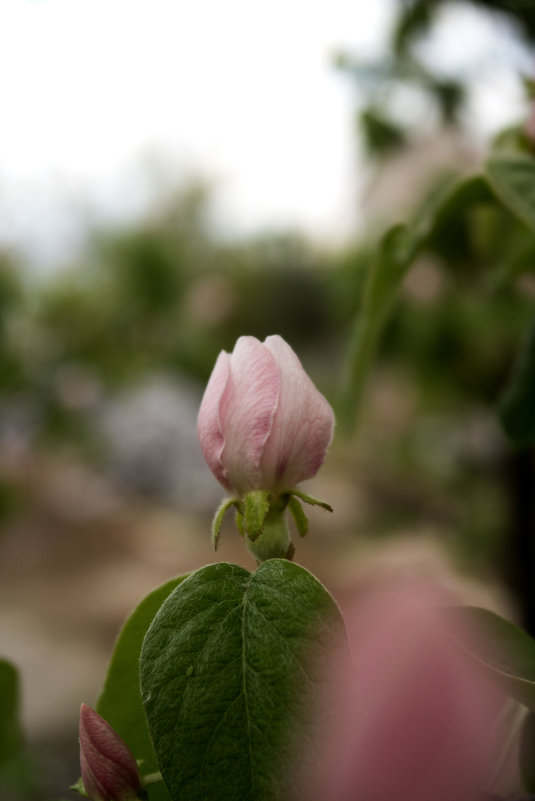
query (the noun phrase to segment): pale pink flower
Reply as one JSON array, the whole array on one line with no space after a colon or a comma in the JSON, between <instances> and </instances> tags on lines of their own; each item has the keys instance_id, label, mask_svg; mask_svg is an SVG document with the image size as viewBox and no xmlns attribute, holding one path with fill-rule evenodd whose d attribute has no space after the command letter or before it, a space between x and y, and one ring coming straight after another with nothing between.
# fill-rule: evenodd
<instances>
[{"instance_id":1,"label":"pale pink flower","mask_svg":"<svg viewBox=\"0 0 535 801\"><path fill-rule=\"evenodd\" d=\"M391 801L476 801L483 797L496 756L493 730L503 698L487 681L454 639L445 624L443 605L453 600L432 584L402 580L386 587L378 587L349 608L346 621L352 652L351 667L338 665L331 675L334 688L333 705L339 712L325 727L321 759L309 767L301 783L300 801Z\"/></svg>"},{"instance_id":2,"label":"pale pink flower","mask_svg":"<svg viewBox=\"0 0 535 801\"><path fill-rule=\"evenodd\" d=\"M204 395L198 417L198 433L205 458L214 475L227 490L240 496L253 490L267 490L275 494L291 489L300 482L314 476L322 463L333 433L334 417L331 407L310 380L290 346L278 335L267 337L264 343L247 335L238 340L232 353L220 352Z\"/></svg>"},{"instance_id":3,"label":"pale pink flower","mask_svg":"<svg viewBox=\"0 0 535 801\"><path fill-rule=\"evenodd\" d=\"M91 707L81 704L79 730L81 771L84 788L91 801L135 801L143 792L137 763L127 746L111 726Z\"/></svg>"}]
</instances>

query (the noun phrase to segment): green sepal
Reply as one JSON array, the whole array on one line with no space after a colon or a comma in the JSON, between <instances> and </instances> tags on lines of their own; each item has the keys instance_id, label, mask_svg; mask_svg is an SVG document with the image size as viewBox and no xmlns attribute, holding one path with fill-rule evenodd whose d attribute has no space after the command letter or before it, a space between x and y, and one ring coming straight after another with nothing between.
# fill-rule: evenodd
<instances>
[{"instance_id":1,"label":"green sepal","mask_svg":"<svg viewBox=\"0 0 535 801\"><path fill-rule=\"evenodd\" d=\"M318 506L330 512L333 512L333 508L329 504L314 497L306 494L298 490L294 489L290 491L290 496L293 496L310 505L314 506Z\"/></svg>"},{"instance_id":2,"label":"green sepal","mask_svg":"<svg viewBox=\"0 0 535 801\"><path fill-rule=\"evenodd\" d=\"M80 777L77 782L69 787L69 789L74 791L84 798L89 798L84 786L82 777ZM162 781L161 773L154 773L149 775L142 780L144 786L147 786L158 781ZM147 796L146 792L143 788L138 795L132 797L132 801L146 801Z\"/></svg>"},{"instance_id":3,"label":"green sepal","mask_svg":"<svg viewBox=\"0 0 535 801\"><path fill-rule=\"evenodd\" d=\"M69 789L75 791L81 796L85 798L89 797L84 787L82 777L80 777L77 782L69 787Z\"/></svg>"},{"instance_id":4,"label":"green sepal","mask_svg":"<svg viewBox=\"0 0 535 801\"><path fill-rule=\"evenodd\" d=\"M141 781L144 788L149 786L158 782L163 782L163 778L160 771L155 771L157 772L151 773L141 777Z\"/></svg>"},{"instance_id":5,"label":"green sepal","mask_svg":"<svg viewBox=\"0 0 535 801\"><path fill-rule=\"evenodd\" d=\"M235 522L238 529L239 533L242 538L245 538L246 534L244 524L244 518L242 509L244 505L236 506Z\"/></svg>"},{"instance_id":6,"label":"green sepal","mask_svg":"<svg viewBox=\"0 0 535 801\"><path fill-rule=\"evenodd\" d=\"M269 493L264 490L254 490L244 495L244 518L243 522L247 536L253 543L260 535L264 529L264 523L270 508L269 499Z\"/></svg>"},{"instance_id":7,"label":"green sepal","mask_svg":"<svg viewBox=\"0 0 535 801\"><path fill-rule=\"evenodd\" d=\"M296 525L299 535L303 538L308 532L309 526L309 522L298 499L296 497L290 496L288 500L288 506Z\"/></svg>"},{"instance_id":8,"label":"green sepal","mask_svg":"<svg viewBox=\"0 0 535 801\"><path fill-rule=\"evenodd\" d=\"M229 499L224 499L216 511L213 520L211 529L212 543L215 551L217 549L224 517L227 511L234 505L237 509L237 504L239 503L238 499L231 498Z\"/></svg>"}]
</instances>

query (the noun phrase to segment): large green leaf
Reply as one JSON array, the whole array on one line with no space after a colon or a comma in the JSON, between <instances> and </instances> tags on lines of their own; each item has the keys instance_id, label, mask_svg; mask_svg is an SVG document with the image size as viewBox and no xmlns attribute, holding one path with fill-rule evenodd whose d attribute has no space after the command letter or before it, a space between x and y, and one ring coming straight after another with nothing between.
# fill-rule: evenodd
<instances>
[{"instance_id":1,"label":"large green leaf","mask_svg":"<svg viewBox=\"0 0 535 801\"><path fill-rule=\"evenodd\" d=\"M0 764L10 759L17 754L21 747L23 741L22 732L19 720L20 708L20 694L18 674L16 668L8 661L0 659Z\"/></svg>"},{"instance_id":2,"label":"large green leaf","mask_svg":"<svg viewBox=\"0 0 535 801\"><path fill-rule=\"evenodd\" d=\"M142 773L158 770L141 699L139 680L139 661L143 639L157 611L170 594L187 576L180 576L169 581L151 592L136 608L126 622L117 640L108 671L103 690L97 703L96 709L110 724L125 741L137 759L143 760ZM151 788L151 796L156 793L156 788Z\"/></svg>"},{"instance_id":3,"label":"large green leaf","mask_svg":"<svg viewBox=\"0 0 535 801\"><path fill-rule=\"evenodd\" d=\"M485 172L492 189L505 206L525 223L531 230L535 232L535 159L530 157L517 154L495 154L487 161L485 167Z\"/></svg>"},{"instance_id":4,"label":"large green leaf","mask_svg":"<svg viewBox=\"0 0 535 801\"><path fill-rule=\"evenodd\" d=\"M491 680L510 696L530 709L535 711L535 640L520 628L489 610L476 607L455 607L448 612L452 625L452 632L479 662Z\"/></svg>"},{"instance_id":5,"label":"large green leaf","mask_svg":"<svg viewBox=\"0 0 535 801\"><path fill-rule=\"evenodd\" d=\"M518 446L527 446L535 443L535 319L529 329L527 338L522 344L509 383L501 400L499 410L501 422L507 434L514 444Z\"/></svg>"},{"instance_id":6,"label":"large green leaf","mask_svg":"<svg viewBox=\"0 0 535 801\"><path fill-rule=\"evenodd\" d=\"M334 601L322 585L303 568L283 559L266 560L253 575L240 566L225 563L208 566L192 574L173 592L157 614L144 641L141 663L141 683L143 700L161 770L173 801L274 801L281 797L281 784L291 771L296 721L300 721L299 738L302 743L309 731L302 714L304 696L311 692L316 701L321 694L320 661L312 657L315 647L325 652L346 645L343 624Z\"/></svg>"}]
</instances>

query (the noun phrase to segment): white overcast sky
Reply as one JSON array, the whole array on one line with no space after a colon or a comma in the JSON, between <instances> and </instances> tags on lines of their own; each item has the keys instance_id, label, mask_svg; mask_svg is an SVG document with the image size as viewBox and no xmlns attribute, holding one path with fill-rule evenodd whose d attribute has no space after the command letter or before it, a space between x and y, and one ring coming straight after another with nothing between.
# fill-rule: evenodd
<instances>
[{"instance_id":1,"label":"white overcast sky","mask_svg":"<svg viewBox=\"0 0 535 801\"><path fill-rule=\"evenodd\" d=\"M75 213L86 201L104 214L129 215L142 203L141 163L159 153L170 159L169 172L214 178L220 211L226 223L239 232L269 226L297 225L320 237L333 238L347 231L351 223L355 165L352 91L330 62L333 51L345 47L365 56L377 52L395 0L117 0L0 0L0 243L23 242L36 254L56 256L72 236Z\"/></svg>"}]
</instances>

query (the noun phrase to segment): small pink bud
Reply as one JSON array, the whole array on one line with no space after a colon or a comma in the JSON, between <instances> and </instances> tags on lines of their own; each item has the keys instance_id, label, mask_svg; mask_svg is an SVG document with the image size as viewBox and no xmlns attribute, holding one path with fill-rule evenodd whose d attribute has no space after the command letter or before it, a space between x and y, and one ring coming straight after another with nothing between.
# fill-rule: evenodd
<instances>
[{"instance_id":1,"label":"small pink bud","mask_svg":"<svg viewBox=\"0 0 535 801\"><path fill-rule=\"evenodd\" d=\"M247 336L239 338L232 353L220 353L204 394L198 417L198 432L204 456L214 475L227 490L240 496L254 490L264 490L278 494L315 475L322 463L333 433L334 417L331 407L306 374L293 350L280 336L270 336L262 343L254 337Z\"/></svg>"},{"instance_id":2,"label":"small pink bud","mask_svg":"<svg viewBox=\"0 0 535 801\"><path fill-rule=\"evenodd\" d=\"M79 734L80 742L80 758L82 778L85 790L92 801L133 801L144 794L136 761L125 743L114 730L97 712L83 703L80 712Z\"/></svg>"}]
</instances>

